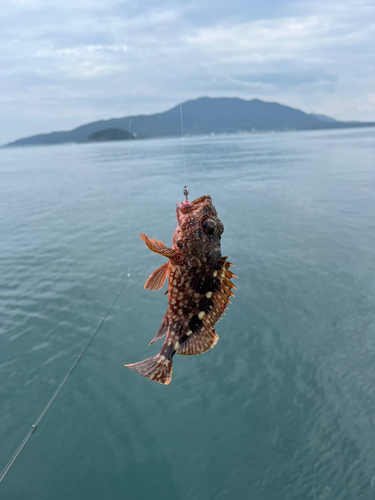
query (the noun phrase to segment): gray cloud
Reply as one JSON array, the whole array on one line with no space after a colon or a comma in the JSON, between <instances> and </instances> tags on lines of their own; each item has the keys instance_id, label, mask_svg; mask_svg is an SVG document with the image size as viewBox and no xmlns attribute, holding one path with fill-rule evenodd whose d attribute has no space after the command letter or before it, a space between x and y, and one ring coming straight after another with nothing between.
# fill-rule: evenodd
<instances>
[{"instance_id":1,"label":"gray cloud","mask_svg":"<svg viewBox=\"0 0 375 500\"><path fill-rule=\"evenodd\" d=\"M128 111L129 53L131 57L132 109L133 113L150 113L167 109L180 101L206 95L216 96L223 95L277 101L312 112L326 113L340 119L375 120L375 80L373 54L375 31L375 6L372 1L356 0L300 2L216 1L159 1L157 5L152 0L132 1L66 0L58 4L49 0L14 0L3 5L0 23L0 103L1 107L0 144L27 135L72 127L97 119L125 115Z\"/></svg>"}]
</instances>

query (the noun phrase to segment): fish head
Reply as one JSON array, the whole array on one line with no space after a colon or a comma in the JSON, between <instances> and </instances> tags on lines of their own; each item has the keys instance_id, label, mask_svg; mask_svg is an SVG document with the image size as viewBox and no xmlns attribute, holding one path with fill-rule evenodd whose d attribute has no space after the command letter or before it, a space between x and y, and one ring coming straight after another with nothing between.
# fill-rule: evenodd
<instances>
[{"instance_id":1,"label":"fish head","mask_svg":"<svg viewBox=\"0 0 375 500\"><path fill-rule=\"evenodd\" d=\"M218 216L215 208L209 195L204 195L191 202L177 202L176 206L177 226L173 236L173 248L179 253L188 258L192 265L199 266L206 263L214 265L221 256L220 242L224 227Z\"/></svg>"}]
</instances>

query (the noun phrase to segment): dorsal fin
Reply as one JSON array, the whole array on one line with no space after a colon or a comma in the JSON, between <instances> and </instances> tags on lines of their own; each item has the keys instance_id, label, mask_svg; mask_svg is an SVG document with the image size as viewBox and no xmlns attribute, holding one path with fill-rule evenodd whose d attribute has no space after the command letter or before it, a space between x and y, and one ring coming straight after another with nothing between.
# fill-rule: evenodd
<instances>
[{"instance_id":1,"label":"dorsal fin","mask_svg":"<svg viewBox=\"0 0 375 500\"><path fill-rule=\"evenodd\" d=\"M230 270L229 272L229 267L235 267L227 261L225 261L221 270L218 271L219 281L217 290L213 293L212 298L214 305L212 312L212 317L213 323L224 314L224 310L228 308L227 307L228 301L230 304L230 297L234 295L231 290L236 288L231 281L233 277L238 278Z\"/></svg>"},{"instance_id":2,"label":"dorsal fin","mask_svg":"<svg viewBox=\"0 0 375 500\"><path fill-rule=\"evenodd\" d=\"M145 289L152 290L158 290L162 288L164 284L167 277L169 265L169 262L167 262L161 266L153 272L147 280L144 286Z\"/></svg>"},{"instance_id":3,"label":"dorsal fin","mask_svg":"<svg viewBox=\"0 0 375 500\"><path fill-rule=\"evenodd\" d=\"M181 355L197 355L203 353L216 345L219 338L215 331L213 327L204 326L202 329L188 337L186 341L182 343L176 352Z\"/></svg>"}]
</instances>

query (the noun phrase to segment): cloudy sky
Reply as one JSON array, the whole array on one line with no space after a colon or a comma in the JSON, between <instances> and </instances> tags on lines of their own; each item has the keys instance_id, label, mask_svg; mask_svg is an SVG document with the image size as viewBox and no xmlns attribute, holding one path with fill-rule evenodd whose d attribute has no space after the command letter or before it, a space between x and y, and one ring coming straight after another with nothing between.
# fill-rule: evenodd
<instances>
[{"instance_id":1,"label":"cloudy sky","mask_svg":"<svg viewBox=\"0 0 375 500\"><path fill-rule=\"evenodd\" d=\"M268 101L275 101L310 112L322 113L344 120L375 121L375 0L255 0L58 0L3 0L1 4L0 29L0 144L22 137L57 130L67 130L91 121L127 115L130 107L132 114L161 112L183 101L203 96L234 96L250 99L255 97ZM129 81L132 95L129 101Z\"/></svg>"}]
</instances>

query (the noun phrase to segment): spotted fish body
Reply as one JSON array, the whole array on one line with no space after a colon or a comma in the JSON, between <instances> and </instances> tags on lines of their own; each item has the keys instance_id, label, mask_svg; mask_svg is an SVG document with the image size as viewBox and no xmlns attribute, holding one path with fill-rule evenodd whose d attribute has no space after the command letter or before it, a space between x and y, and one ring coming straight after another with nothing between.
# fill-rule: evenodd
<instances>
[{"instance_id":1,"label":"spotted fish body","mask_svg":"<svg viewBox=\"0 0 375 500\"><path fill-rule=\"evenodd\" d=\"M139 235L151 250L168 258L168 262L156 270L145 283L145 289L156 290L161 289L168 276L168 309L158 333L150 344L166 336L165 340L159 354L143 361L125 366L152 380L162 384L169 384L172 376L172 359L175 354L186 355L195 355L203 353L214 346L219 338L214 329L214 325L227 307L234 286L231 281L231 277L236 277L229 269L232 265L221 255L220 242L224 227L218 217L209 195L205 195L192 202L177 202L176 212L178 224L173 236L173 247L168 248L160 241L147 238L144 234Z\"/></svg>"}]
</instances>

